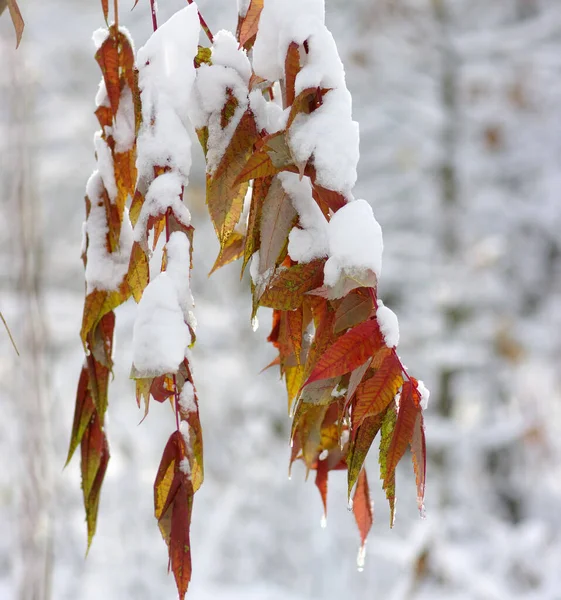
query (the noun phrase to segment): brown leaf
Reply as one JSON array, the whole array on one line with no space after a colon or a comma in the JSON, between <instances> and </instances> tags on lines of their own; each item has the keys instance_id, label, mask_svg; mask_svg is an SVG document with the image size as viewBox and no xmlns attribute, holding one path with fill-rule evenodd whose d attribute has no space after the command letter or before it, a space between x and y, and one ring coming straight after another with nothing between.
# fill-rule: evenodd
<instances>
[{"instance_id":1,"label":"brown leaf","mask_svg":"<svg viewBox=\"0 0 561 600\"><path fill-rule=\"evenodd\" d=\"M360 533L361 541L363 547L373 522L372 506L370 496L368 483L365 469L361 469L353 499L353 513Z\"/></svg>"},{"instance_id":2,"label":"brown leaf","mask_svg":"<svg viewBox=\"0 0 561 600\"><path fill-rule=\"evenodd\" d=\"M102 8L105 22L108 24L109 1L110 0L101 0Z\"/></svg>"}]
</instances>

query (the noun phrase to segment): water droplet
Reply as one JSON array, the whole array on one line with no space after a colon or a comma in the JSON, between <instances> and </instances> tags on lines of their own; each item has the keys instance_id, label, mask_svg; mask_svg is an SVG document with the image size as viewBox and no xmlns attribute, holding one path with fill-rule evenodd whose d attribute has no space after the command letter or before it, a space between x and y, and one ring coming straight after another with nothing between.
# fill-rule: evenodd
<instances>
[{"instance_id":1,"label":"water droplet","mask_svg":"<svg viewBox=\"0 0 561 600\"><path fill-rule=\"evenodd\" d=\"M324 529L327 527L327 519L325 514L323 514L321 520L321 528Z\"/></svg>"},{"instance_id":2,"label":"water droplet","mask_svg":"<svg viewBox=\"0 0 561 600\"><path fill-rule=\"evenodd\" d=\"M423 503L420 503L419 510L421 519L426 519L426 514L425 507Z\"/></svg>"},{"instance_id":3,"label":"water droplet","mask_svg":"<svg viewBox=\"0 0 561 600\"><path fill-rule=\"evenodd\" d=\"M257 331L259 327L259 323L258 318L257 316L254 316L251 321L252 330L255 332Z\"/></svg>"},{"instance_id":4,"label":"water droplet","mask_svg":"<svg viewBox=\"0 0 561 600\"><path fill-rule=\"evenodd\" d=\"M288 480L291 481L292 477L290 473L288 476Z\"/></svg>"},{"instance_id":5,"label":"water droplet","mask_svg":"<svg viewBox=\"0 0 561 600\"><path fill-rule=\"evenodd\" d=\"M353 509L353 499L351 498L349 498L348 505L347 507L348 511L352 511Z\"/></svg>"},{"instance_id":6,"label":"water droplet","mask_svg":"<svg viewBox=\"0 0 561 600\"><path fill-rule=\"evenodd\" d=\"M294 439L292 438L290 438L290 448L292 449L294 445Z\"/></svg>"},{"instance_id":7,"label":"water droplet","mask_svg":"<svg viewBox=\"0 0 561 600\"><path fill-rule=\"evenodd\" d=\"M357 568L359 572L362 572L364 569L366 553L366 541L359 549L357 557Z\"/></svg>"}]
</instances>

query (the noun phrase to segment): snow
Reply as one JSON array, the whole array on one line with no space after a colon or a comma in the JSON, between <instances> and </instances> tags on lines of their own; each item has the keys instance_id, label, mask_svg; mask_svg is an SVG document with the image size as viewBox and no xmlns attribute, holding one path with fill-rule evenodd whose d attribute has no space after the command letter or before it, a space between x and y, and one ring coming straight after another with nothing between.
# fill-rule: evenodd
<instances>
[{"instance_id":1,"label":"snow","mask_svg":"<svg viewBox=\"0 0 561 600\"><path fill-rule=\"evenodd\" d=\"M378 299L377 306L376 317L382 333L384 337L386 345L390 348L396 348L399 342L399 325L397 317L393 311L384 305L382 301Z\"/></svg>"},{"instance_id":2,"label":"snow","mask_svg":"<svg viewBox=\"0 0 561 600\"><path fill-rule=\"evenodd\" d=\"M190 243L185 233L178 231L174 231L170 236L169 240L166 245L167 259L166 272L174 283L176 288L180 305L187 323L192 326L193 331L196 327L196 322L192 311L194 303L190 287Z\"/></svg>"},{"instance_id":3,"label":"snow","mask_svg":"<svg viewBox=\"0 0 561 600\"><path fill-rule=\"evenodd\" d=\"M132 244L132 230L127 210L124 214L120 237L120 246L117 252L110 253L107 249L107 235L108 231L107 216L103 196L103 181L99 171L95 170L90 177L86 186L86 193L91 203L90 213L84 225L84 231L87 236L87 260L85 274L87 293L97 290L116 290L127 272Z\"/></svg>"},{"instance_id":4,"label":"snow","mask_svg":"<svg viewBox=\"0 0 561 600\"><path fill-rule=\"evenodd\" d=\"M335 288L342 275L359 280L367 279L369 272L373 272L379 280L381 271L383 244L381 229L373 214L372 207L364 200L355 200L345 205L333 215L328 225L328 231L329 256L324 268L324 284Z\"/></svg>"},{"instance_id":5,"label":"snow","mask_svg":"<svg viewBox=\"0 0 561 600\"><path fill-rule=\"evenodd\" d=\"M422 380L417 380L417 388L421 396L421 400L420 404L423 411L427 409L430 395L430 390L427 388Z\"/></svg>"},{"instance_id":6,"label":"snow","mask_svg":"<svg viewBox=\"0 0 561 600\"><path fill-rule=\"evenodd\" d=\"M143 124L137 142L138 153L137 164L139 179L150 181L153 177L153 166L169 166L184 176L184 184L187 184L191 163L191 142L188 131L189 123L189 112L195 75L195 70L193 62L198 50L199 25L197 6L193 3L176 13L153 33L147 42L138 52L137 61L139 72L139 87L141 92Z\"/></svg>"},{"instance_id":7,"label":"snow","mask_svg":"<svg viewBox=\"0 0 561 600\"><path fill-rule=\"evenodd\" d=\"M249 8L251 1L252 0L237 0L238 12L239 16L243 18L244 17L245 17Z\"/></svg>"},{"instance_id":8,"label":"snow","mask_svg":"<svg viewBox=\"0 0 561 600\"><path fill-rule=\"evenodd\" d=\"M194 126L198 129L207 126L209 132L207 157L207 171L210 175L215 171L242 117L248 106L248 85L251 74L251 67L248 59L245 50L238 48L238 42L230 31L221 30L215 35L211 55L212 65L202 64L197 71L195 91L190 109L190 116ZM222 110L226 103L228 90L237 101L237 105L231 118L226 127L222 129Z\"/></svg>"},{"instance_id":9,"label":"snow","mask_svg":"<svg viewBox=\"0 0 561 600\"><path fill-rule=\"evenodd\" d=\"M109 35L109 32L107 28L99 28L93 32L92 37L96 51L100 48Z\"/></svg>"},{"instance_id":10,"label":"snow","mask_svg":"<svg viewBox=\"0 0 561 600\"><path fill-rule=\"evenodd\" d=\"M179 468L185 475L190 476L191 472L189 460L187 458L183 458L180 462Z\"/></svg>"},{"instance_id":11,"label":"snow","mask_svg":"<svg viewBox=\"0 0 561 600\"><path fill-rule=\"evenodd\" d=\"M258 33L253 51L253 66L256 74L271 81L283 80L286 53L289 45L293 41L301 45L307 40L308 53L300 51L303 66L296 79L295 90L297 95L305 89L319 87L331 90L323 96L323 104L309 115L299 114L291 126L287 137L296 164L305 164L313 157L318 184L328 189L339 192L349 199L357 178L357 166L359 155L359 137L358 124L352 120L352 98L346 86L344 69L333 36L324 24L325 12L323 0L269 0L265 5L260 18Z\"/></svg>"},{"instance_id":12,"label":"snow","mask_svg":"<svg viewBox=\"0 0 561 600\"><path fill-rule=\"evenodd\" d=\"M95 103L96 107L102 106L109 107L110 105L104 78L102 77L100 81L97 93L95 99Z\"/></svg>"},{"instance_id":13,"label":"snow","mask_svg":"<svg viewBox=\"0 0 561 600\"><path fill-rule=\"evenodd\" d=\"M288 253L292 259L302 263L308 262L328 255L328 223L312 195L312 188L309 178L300 179L298 175L290 172L284 172L277 175L285 191L290 198L294 207L298 214L300 228L296 227L292 229L289 235Z\"/></svg>"},{"instance_id":14,"label":"snow","mask_svg":"<svg viewBox=\"0 0 561 600\"><path fill-rule=\"evenodd\" d=\"M190 432L189 425L187 421L182 420L180 423L180 431L184 439L186 445L189 450L190 448Z\"/></svg>"},{"instance_id":15,"label":"snow","mask_svg":"<svg viewBox=\"0 0 561 600\"><path fill-rule=\"evenodd\" d=\"M134 240L146 245L146 229L148 222L150 216L164 215L168 208L170 208L178 220L185 226L189 226L191 219L190 212L182 201L184 184L184 177L174 171L170 171L160 175L153 180L149 187L138 219L134 229Z\"/></svg>"},{"instance_id":16,"label":"snow","mask_svg":"<svg viewBox=\"0 0 561 600\"><path fill-rule=\"evenodd\" d=\"M258 31L253 50L253 64L255 73L259 76L270 81L283 79L286 53L289 45L293 40L292 31L295 23L300 21L324 24L325 16L324 0L266 0L260 18Z\"/></svg>"},{"instance_id":17,"label":"snow","mask_svg":"<svg viewBox=\"0 0 561 600\"><path fill-rule=\"evenodd\" d=\"M96 154L97 164L98 170L106 190L112 203L116 201L118 192L115 178L113 158L109 147L104 139L103 139L101 131L97 131L94 135L94 146Z\"/></svg>"},{"instance_id":18,"label":"snow","mask_svg":"<svg viewBox=\"0 0 561 600\"><path fill-rule=\"evenodd\" d=\"M177 288L172 278L166 272L162 272L148 284L138 305L137 314L133 330L133 363L138 376L147 378L176 373L185 356L185 349L191 341L191 336L185 320L178 295Z\"/></svg>"},{"instance_id":19,"label":"snow","mask_svg":"<svg viewBox=\"0 0 561 600\"><path fill-rule=\"evenodd\" d=\"M288 112L283 110L281 106L275 101L267 101L260 89L255 89L250 92L249 97L250 107L254 115L258 131L264 130L271 134L283 130L286 125L288 116ZM276 94L275 99L281 97Z\"/></svg>"},{"instance_id":20,"label":"snow","mask_svg":"<svg viewBox=\"0 0 561 600\"><path fill-rule=\"evenodd\" d=\"M183 388L181 391L179 399L179 404L182 410L187 413L191 412L195 412L197 409L195 401L195 396L193 384L189 381L185 381Z\"/></svg>"},{"instance_id":21,"label":"snow","mask_svg":"<svg viewBox=\"0 0 561 600\"><path fill-rule=\"evenodd\" d=\"M118 110L114 122L112 134L115 144L115 153L122 153L131 149L135 140L135 117L133 99L132 93L128 85L125 85L121 92Z\"/></svg>"}]
</instances>

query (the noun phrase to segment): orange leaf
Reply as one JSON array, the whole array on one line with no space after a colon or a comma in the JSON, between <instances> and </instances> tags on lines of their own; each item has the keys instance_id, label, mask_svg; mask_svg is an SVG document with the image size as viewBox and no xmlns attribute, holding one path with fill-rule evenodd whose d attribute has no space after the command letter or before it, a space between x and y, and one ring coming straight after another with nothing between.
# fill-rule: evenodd
<instances>
[{"instance_id":1,"label":"orange leaf","mask_svg":"<svg viewBox=\"0 0 561 600\"><path fill-rule=\"evenodd\" d=\"M288 130L297 116L300 114L309 114L315 110L319 106L318 97L320 101L324 95L331 90L328 88L317 88L307 88L300 92L293 101L287 122L286 129Z\"/></svg>"},{"instance_id":2,"label":"orange leaf","mask_svg":"<svg viewBox=\"0 0 561 600\"><path fill-rule=\"evenodd\" d=\"M367 537L372 525L373 521L372 507L366 473L365 469L361 469L353 499L353 512L361 537L361 544L364 546Z\"/></svg>"},{"instance_id":3,"label":"orange leaf","mask_svg":"<svg viewBox=\"0 0 561 600\"><path fill-rule=\"evenodd\" d=\"M381 364L372 377L361 383L357 388L355 401L352 412L352 416L353 428L360 426L366 417L375 415L385 410L388 404L392 401L403 382L401 365L395 353L383 347L380 351L384 356Z\"/></svg>"},{"instance_id":4,"label":"orange leaf","mask_svg":"<svg viewBox=\"0 0 561 600\"><path fill-rule=\"evenodd\" d=\"M241 20L239 28L239 43L240 47L244 47L257 35L259 21L264 2L264 0L251 0L245 17Z\"/></svg>"},{"instance_id":5,"label":"orange leaf","mask_svg":"<svg viewBox=\"0 0 561 600\"><path fill-rule=\"evenodd\" d=\"M173 504L171 523L171 530L169 551L171 566L175 579L180 599L184 598L187 591L191 576L192 569L190 539L190 527L192 511L193 497L193 492L191 484L187 477L183 476Z\"/></svg>"},{"instance_id":6,"label":"orange leaf","mask_svg":"<svg viewBox=\"0 0 561 600\"><path fill-rule=\"evenodd\" d=\"M119 70L119 57L117 41L109 34L95 54L95 58L101 69L104 79L110 103L114 116L116 116L119 104L121 89L120 91Z\"/></svg>"},{"instance_id":7,"label":"orange leaf","mask_svg":"<svg viewBox=\"0 0 561 600\"><path fill-rule=\"evenodd\" d=\"M384 345L384 341L377 322L374 318L356 326L348 331L339 338L323 353L306 382L308 384L316 380L339 376L350 372L361 365Z\"/></svg>"},{"instance_id":8,"label":"orange leaf","mask_svg":"<svg viewBox=\"0 0 561 600\"><path fill-rule=\"evenodd\" d=\"M16 48L18 47L21 41L22 36L24 28L24 21L22 16L18 5L16 0L7 0L9 10L11 19L16 33Z\"/></svg>"}]
</instances>

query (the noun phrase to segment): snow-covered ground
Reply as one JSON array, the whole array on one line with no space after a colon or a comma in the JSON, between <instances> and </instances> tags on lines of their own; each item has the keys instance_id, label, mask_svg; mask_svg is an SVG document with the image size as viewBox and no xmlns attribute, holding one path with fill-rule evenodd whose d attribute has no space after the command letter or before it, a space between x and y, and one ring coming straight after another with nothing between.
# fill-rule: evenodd
<instances>
[{"instance_id":1,"label":"snow-covered ground","mask_svg":"<svg viewBox=\"0 0 561 600\"><path fill-rule=\"evenodd\" d=\"M188 202L196 229L193 282L199 336L193 354L205 443L205 482L195 499L192 540L194 573L189 593L192 599L316 600L391 598L463 599L561 599L561 379L561 35L560 0L327 0L327 22L338 44L353 97L353 115L361 127L361 156L356 196L369 200L384 231L384 269L379 296L400 318L400 354L405 363L432 391L427 418L427 520L418 520L412 469L404 463L398 474L398 511L395 529L388 529L389 511L375 478L376 456L370 458L376 517L363 573L357 573L358 531L346 505L346 480L341 473L330 477L328 527L320 528L322 506L316 488L298 464L287 478L289 422L284 389L272 370L258 374L275 354L264 341L271 318L265 309L258 314L261 326L254 334L250 322L249 280L239 281L239 265L231 265L207 278L218 249L204 204L201 155L195 161ZM0 599L29 598L29 580L37 578L53 599L108 600L175 598L175 585L167 570L166 549L152 514L152 485L161 453L175 422L169 406L155 403L143 424L129 377L134 304L117 310L116 369L111 386L108 431L112 456L103 490L96 537L88 556L77 457L63 472L82 353L79 336L84 287L80 250L85 184L93 168L94 99L99 79L90 33L103 23L98 2L21 0L27 29L17 54L7 13L0 20L0 304L22 354L17 359L6 336L0 333ZM121 0L121 18L140 47L151 33L148 1L142 0L131 14L132 0ZM200 0L199 5L213 31L236 26L236 1ZM161 3L160 20L185 4L178 0Z\"/></svg>"}]
</instances>

